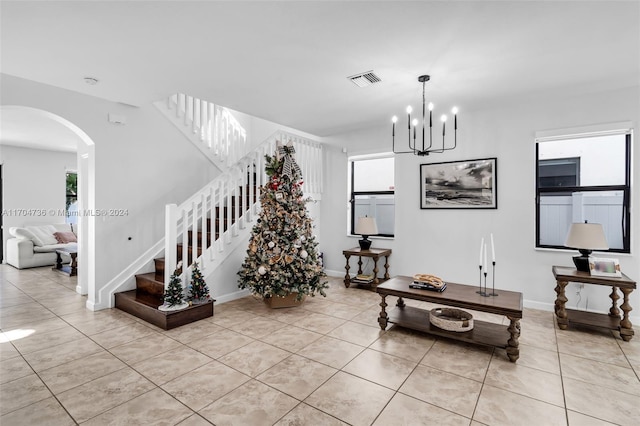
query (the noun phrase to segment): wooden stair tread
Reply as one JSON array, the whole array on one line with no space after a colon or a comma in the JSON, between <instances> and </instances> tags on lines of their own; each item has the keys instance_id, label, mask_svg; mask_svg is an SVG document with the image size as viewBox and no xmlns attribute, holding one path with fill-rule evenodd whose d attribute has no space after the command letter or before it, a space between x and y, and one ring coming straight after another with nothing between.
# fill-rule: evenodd
<instances>
[{"instance_id":1,"label":"wooden stair tread","mask_svg":"<svg viewBox=\"0 0 640 426\"><path fill-rule=\"evenodd\" d=\"M182 310L165 312L158 310L158 299L147 295L143 296L139 295L136 290L127 291L115 294L115 307L154 325L166 330L174 328L213 316L214 308L213 300L203 304L191 306Z\"/></svg>"}]
</instances>

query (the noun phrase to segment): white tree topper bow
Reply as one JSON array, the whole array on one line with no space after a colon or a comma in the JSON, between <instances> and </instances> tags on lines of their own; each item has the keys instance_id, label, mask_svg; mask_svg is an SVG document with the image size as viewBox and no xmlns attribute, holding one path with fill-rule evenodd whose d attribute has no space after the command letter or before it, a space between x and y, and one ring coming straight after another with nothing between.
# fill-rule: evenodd
<instances>
[{"instance_id":1,"label":"white tree topper bow","mask_svg":"<svg viewBox=\"0 0 640 426\"><path fill-rule=\"evenodd\" d=\"M302 175L301 170L299 166L295 161L293 154L296 152L291 141L286 145L284 147L278 140L277 144L277 157L282 158L284 162L282 170L282 176L287 176L291 180L293 180L294 173L295 171L301 179Z\"/></svg>"}]
</instances>

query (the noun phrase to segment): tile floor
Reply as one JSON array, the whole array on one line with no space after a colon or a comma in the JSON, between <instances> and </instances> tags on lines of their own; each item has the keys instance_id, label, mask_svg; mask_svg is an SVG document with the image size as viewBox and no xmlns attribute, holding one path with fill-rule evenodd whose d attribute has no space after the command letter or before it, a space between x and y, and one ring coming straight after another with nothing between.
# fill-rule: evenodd
<instances>
[{"instance_id":1,"label":"tile floor","mask_svg":"<svg viewBox=\"0 0 640 426\"><path fill-rule=\"evenodd\" d=\"M0 268L0 425L151 425L372 425L637 425L640 417L640 335L626 343L613 333L589 330L557 330L551 312L526 309L522 322L521 355L516 365L508 361L504 350L465 345L396 328L382 332L377 325L379 296L361 289L345 289L340 279L331 278L328 298L311 298L300 308L270 310L251 297L215 306L215 317L166 332L116 310L86 311L84 298L74 293L75 281L45 268L19 271L3 264ZM476 318L502 323L503 318L477 312ZM428 308L423 302L408 302Z\"/></svg>"}]
</instances>

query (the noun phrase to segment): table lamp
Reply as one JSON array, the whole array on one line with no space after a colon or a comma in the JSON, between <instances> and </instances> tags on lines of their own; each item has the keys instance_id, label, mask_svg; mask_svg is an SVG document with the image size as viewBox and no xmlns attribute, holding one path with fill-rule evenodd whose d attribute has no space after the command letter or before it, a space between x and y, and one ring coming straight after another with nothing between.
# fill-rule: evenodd
<instances>
[{"instance_id":1,"label":"table lamp","mask_svg":"<svg viewBox=\"0 0 640 426\"><path fill-rule=\"evenodd\" d=\"M590 272L589 265L589 256L592 250L605 250L609 249L602 225L597 223L585 223L572 223L567 236L565 244L566 247L578 249L581 255L573 257L573 261L578 271Z\"/></svg>"},{"instance_id":2,"label":"table lamp","mask_svg":"<svg viewBox=\"0 0 640 426\"><path fill-rule=\"evenodd\" d=\"M368 236L378 234L378 231L375 219L374 217L364 217L359 217L355 229L355 234L360 234L363 238L359 242L360 248L363 250L369 250L372 241L368 240Z\"/></svg>"}]
</instances>

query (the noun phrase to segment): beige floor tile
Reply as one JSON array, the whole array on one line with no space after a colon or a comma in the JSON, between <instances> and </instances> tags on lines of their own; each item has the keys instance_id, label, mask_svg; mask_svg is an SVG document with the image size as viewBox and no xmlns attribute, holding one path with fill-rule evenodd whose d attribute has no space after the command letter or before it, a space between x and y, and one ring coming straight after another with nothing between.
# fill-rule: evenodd
<instances>
[{"instance_id":1,"label":"beige floor tile","mask_svg":"<svg viewBox=\"0 0 640 426\"><path fill-rule=\"evenodd\" d=\"M349 320L353 318L363 312L363 308L356 306L348 305L340 303L328 301L309 310L319 313L343 319Z\"/></svg>"},{"instance_id":2,"label":"beige floor tile","mask_svg":"<svg viewBox=\"0 0 640 426\"><path fill-rule=\"evenodd\" d=\"M93 380L104 376L126 367L124 363L106 351L95 354L72 361L68 363L57 366L39 373L40 377L54 394L58 394L65 391Z\"/></svg>"},{"instance_id":3,"label":"beige floor tile","mask_svg":"<svg viewBox=\"0 0 640 426\"><path fill-rule=\"evenodd\" d=\"M294 325L300 320L306 317L309 313L309 311L305 310L303 304L303 308L295 307L290 308L274 309L271 310L268 316L269 319L274 320L288 324L292 324Z\"/></svg>"},{"instance_id":4,"label":"beige floor tile","mask_svg":"<svg viewBox=\"0 0 640 426\"><path fill-rule=\"evenodd\" d=\"M319 409L352 425L370 425L393 396L394 392L389 389L343 372L338 372L306 399L305 403Z\"/></svg>"},{"instance_id":5,"label":"beige floor tile","mask_svg":"<svg viewBox=\"0 0 640 426\"><path fill-rule=\"evenodd\" d=\"M119 327L106 331L92 335L91 339L106 349L110 349L116 346L122 345L152 334L156 333L149 327L139 323L133 323L125 326Z\"/></svg>"},{"instance_id":6,"label":"beige floor tile","mask_svg":"<svg viewBox=\"0 0 640 426\"><path fill-rule=\"evenodd\" d=\"M133 364L158 355L181 346L179 342L158 333L149 335L122 345L111 348L110 352L128 364Z\"/></svg>"},{"instance_id":7,"label":"beige floor tile","mask_svg":"<svg viewBox=\"0 0 640 426\"><path fill-rule=\"evenodd\" d=\"M296 326L325 335L346 322L346 320L341 319L322 314L307 311L308 315L301 319L296 324Z\"/></svg>"},{"instance_id":8,"label":"beige floor tile","mask_svg":"<svg viewBox=\"0 0 640 426\"><path fill-rule=\"evenodd\" d=\"M18 330L24 333L26 331L33 333L44 333L60 329L69 327L68 323L57 317L49 318L43 320L30 320L13 327L10 327L3 330L9 334L12 330Z\"/></svg>"},{"instance_id":9,"label":"beige floor tile","mask_svg":"<svg viewBox=\"0 0 640 426\"><path fill-rule=\"evenodd\" d=\"M72 327L68 326L59 329L43 332L36 332L22 339L17 339L12 341L15 347L23 354L34 352L76 340L84 337L83 334Z\"/></svg>"},{"instance_id":10,"label":"beige floor tile","mask_svg":"<svg viewBox=\"0 0 640 426\"><path fill-rule=\"evenodd\" d=\"M251 380L208 406L198 413L217 426L253 425L251 426L271 425L283 416L298 404L297 400L285 394L254 380ZM247 405L247 401L252 402Z\"/></svg>"},{"instance_id":11,"label":"beige floor tile","mask_svg":"<svg viewBox=\"0 0 640 426\"><path fill-rule=\"evenodd\" d=\"M397 390L403 383L416 366L417 362L412 362L404 359L370 349L366 349L341 370L346 372L392 389Z\"/></svg>"},{"instance_id":12,"label":"beige floor tile","mask_svg":"<svg viewBox=\"0 0 640 426\"><path fill-rule=\"evenodd\" d=\"M88 338L83 336L79 339L73 341L26 354L24 356L34 370L38 372L81 358L100 352L104 351L104 349Z\"/></svg>"},{"instance_id":13,"label":"beige floor tile","mask_svg":"<svg viewBox=\"0 0 640 426\"><path fill-rule=\"evenodd\" d=\"M397 425L412 426L435 425L444 426L465 426L469 425L470 419L453 413L438 407L400 393L397 393L372 425L377 426Z\"/></svg>"},{"instance_id":14,"label":"beige floor tile","mask_svg":"<svg viewBox=\"0 0 640 426\"><path fill-rule=\"evenodd\" d=\"M378 320L380 312L380 308L374 309L368 308L370 309L366 309L357 315L352 318L351 317L351 321L360 323L365 325L374 326L378 326Z\"/></svg>"},{"instance_id":15,"label":"beige floor tile","mask_svg":"<svg viewBox=\"0 0 640 426\"><path fill-rule=\"evenodd\" d=\"M377 340L384 332L378 327L369 326L354 322L349 321L336 328L326 335L343 340L362 346L368 346Z\"/></svg>"},{"instance_id":16,"label":"beige floor tile","mask_svg":"<svg viewBox=\"0 0 640 426\"><path fill-rule=\"evenodd\" d=\"M558 352L540 348L533 346L520 344L519 347L520 351L517 365L524 366L532 368L554 374L560 375L560 365ZM509 363L511 362L508 357L505 349L496 348L491 362L502 362Z\"/></svg>"},{"instance_id":17,"label":"beige floor tile","mask_svg":"<svg viewBox=\"0 0 640 426\"><path fill-rule=\"evenodd\" d=\"M228 309L220 313L215 313L213 318L211 321L215 324L224 327L229 327L241 323L245 323L256 316L255 313L243 311L235 309Z\"/></svg>"},{"instance_id":18,"label":"beige floor tile","mask_svg":"<svg viewBox=\"0 0 640 426\"><path fill-rule=\"evenodd\" d=\"M589 359L608 363L624 367L630 367L629 362L616 342L613 338L606 339L587 339L583 341L574 338L558 337L558 351L561 353Z\"/></svg>"},{"instance_id":19,"label":"beige floor tile","mask_svg":"<svg viewBox=\"0 0 640 426\"><path fill-rule=\"evenodd\" d=\"M298 352L299 355L327 365L340 370L343 367L365 349L361 346L326 336L315 341Z\"/></svg>"},{"instance_id":20,"label":"beige floor tile","mask_svg":"<svg viewBox=\"0 0 640 426\"><path fill-rule=\"evenodd\" d=\"M322 335L308 330L292 326L286 326L260 339L264 342L269 344L291 352L296 352L301 349L322 337Z\"/></svg>"},{"instance_id":21,"label":"beige floor tile","mask_svg":"<svg viewBox=\"0 0 640 426\"><path fill-rule=\"evenodd\" d=\"M219 398L230 392L250 379L249 377L239 372L216 361L213 361L198 368L187 375L181 376L160 386L167 392L194 411L198 411Z\"/></svg>"},{"instance_id":22,"label":"beige floor tile","mask_svg":"<svg viewBox=\"0 0 640 426\"><path fill-rule=\"evenodd\" d=\"M334 426L347 426L347 423L345 423L304 403L300 403L273 426L298 426L311 425Z\"/></svg>"},{"instance_id":23,"label":"beige floor tile","mask_svg":"<svg viewBox=\"0 0 640 426\"><path fill-rule=\"evenodd\" d=\"M394 326L381 336L373 343L369 347L373 349L411 361L419 362L435 343L436 339L426 334L412 331L404 328Z\"/></svg>"},{"instance_id":24,"label":"beige floor tile","mask_svg":"<svg viewBox=\"0 0 640 426\"><path fill-rule=\"evenodd\" d=\"M0 417L0 424L8 426L34 426L38 425L55 426L71 426L76 424L54 397L50 397L43 400L14 411Z\"/></svg>"},{"instance_id":25,"label":"beige floor tile","mask_svg":"<svg viewBox=\"0 0 640 426\"><path fill-rule=\"evenodd\" d=\"M487 385L485 385L482 390L473 419L483 424L490 425L518 425L527 426L531 425L560 426L567 424L565 411L563 408Z\"/></svg>"},{"instance_id":26,"label":"beige floor tile","mask_svg":"<svg viewBox=\"0 0 640 426\"><path fill-rule=\"evenodd\" d=\"M299 400L303 400L338 371L338 370L300 356L294 355L275 365L255 378L257 380L291 396Z\"/></svg>"},{"instance_id":27,"label":"beige floor tile","mask_svg":"<svg viewBox=\"0 0 640 426\"><path fill-rule=\"evenodd\" d=\"M557 351L557 344L555 330L549 328L529 325L525 328L521 327L521 334L519 338L519 343L544 349L553 351Z\"/></svg>"},{"instance_id":28,"label":"beige floor tile","mask_svg":"<svg viewBox=\"0 0 640 426\"><path fill-rule=\"evenodd\" d=\"M614 424L579 413L567 409L568 422L569 426L613 426Z\"/></svg>"},{"instance_id":29,"label":"beige floor tile","mask_svg":"<svg viewBox=\"0 0 640 426\"><path fill-rule=\"evenodd\" d=\"M590 383L596 385L618 390L637 395L640 403L640 381L633 371L630 367L622 367L597 361L587 359L564 354L560 354L560 358L562 367L562 375L569 378Z\"/></svg>"},{"instance_id":30,"label":"beige floor tile","mask_svg":"<svg viewBox=\"0 0 640 426\"><path fill-rule=\"evenodd\" d=\"M86 335L92 335L135 323L135 321L120 311L115 309L108 309L95 312L85 310L67 315L63 315L61 318L69 323Z\"/></svg>"},{"instance_id":31,"label":"beige floor tile","mask_svg":"<svg viewBox=\"0 0 640 426\"><path fill-rule=\"evenodd\" d=\"M416 368L398 391L405 394L469 418L472 416L476 402L482 386L482 383L439 370L420 365Z\"/></svg>"},{"instance_id":32,"label":"beige floor tile","mask_svg":"<svg viewBox=\"0 0 640 426\"><path fill-rule=\"evenodd\" d=\"M211 423L206 420L198 414L195 414L180 422L177 426L211 426Z\"/></svg>"},{"instance_id":33,"label":"beige floor tile","mask_svg":"<svg viewBox=\"0 0 640 426\"><path fill-rule=\"evenodd\" d=\"M27 362L20 356L19 356L8 359L0 358L0 384L8 382L33 374L34 372Z\"/></svg>"},{"instance_id":34,"label":"beige floor tile","mask_svg":"<svg viewBox=\"0 0 640 426\"><path fill-rule=\"evenodd\" d=\"M203 353L212 358L217 359L254 341L252 338L229 330L224 330L204 337L200 340L191 342L187 345L192 348Z\"/></svg>"},{"instance_id":35,"label":"beige floor tile","mask_svg":"<svg viewBox=\"0 0 640 426\"><path fill-rule=\"evenodd\" d=\"M420 364L448 372L471 379L482 382L486 374L492 355L493 349L487 347L440 339L431 348L421 361Z\"/></svg>"},{"instance_id":36,"label":"beige floor tile","mask_svg":"<svg viewBox=\"0 0 640 426\"><path fill-rule=\"evenodd\" d=\"M165 335L174 339L182 343L187 343L200 340L211 334L224 330L224 328L216 325L208 321L201 321L203 320L193 323L169 330L164 332Z\"/></svg>"},{"instance_id":37,"label":"beige floor tile","mask_svg":"<svg viewBox=\"0 0 640 426\"><path fill-rule=\"evenodd\" d=\"M169 351L147 359L132 365L134 369L157 385L161 385L180 376L187 375L193 370L212 361L212 359L204 354L188 347L181 346Z\"/></svg>"},{"instance_id":38,"label":"beige floor tile","mask_svg":"<svg viewBox=\"0 0 640 426\"><path fill-rule=\"evenodd\" d=\"M136 372L129 368L124 368L108 375L84 384L57 395L58 399L69 413L77 422L81 423L153 389L154 385Z\"/></svg>"},{"instance_id":39,"label":"beige floor tile","mask_svg":"<svg viewBox=\"0 0 640 426\"><path fill-rule=\"evenodd\" d=\"M249 321L242 322L228 326L228 328L234 331L253 338L256 339L264 337L286 326L287 324L259 316L254 317L248 320Z\"/></svg>"},{"instance_id":40,"label":"beige floor tile","mask_svg":"<svg viewBox=\"0 0 640 426\"><path fill-rule=\"evenodd\" d=\"M120 425L134 426L135 425L174 425L192 415L194 412L160 389L157 388L130 400L95 417L83 424L87 426Z\"/></svg>"},{"instance_id":41,"label":"beige floor tile","mask_svg":"<svg viewBox=\"0 0 640 426\"><path fill-rule=\"evenodd\" d=\"M0 332L0 360L5 360L16 357L20 356L20 354L11 342L12 340L11 334Z\"/></svg>"},{"instance_id":42,"label":"beige floor tile","mask_svg":"<svg viewBox=\"0 0 640 426\"><path fill-rule=\"evenodd\" d=\"M487 373L484 383L495 387L562 407L564 408L564 402L561 376L522 366L516 363L492 362Z\"/></svg>"},{"instance_id":43,"label":"beige floor tile","mask_svg":"<svg viewBox=\"0 0 640 426\"><path fill-rule=\"evenodd\" d=\"M50 397L52 395L41 380L34 374L3 384L0 388L0 415L6 414Z\"/></svg>"},{"instance_id":44,"label":"beige floor tile","mask_svg":"<svg viewBox=\"0 0 640 426\"><path fill-rule=\"evenodd\" d=\"M218 359L221 362L239 371L252 377L255 377L286 358L291 355L291 353L259 341L254 341Z\"/></svg>"},{"instance_id":45,"label":"beige floor tile","mask_svg":"<svg viewBox=\"0 0 640 426\"><path fill-rule=\"evenodd\" d=\"M568 378L564 378L563 382L565 391L567 409L581 413L616 424L625 425L636 425L637 421L640 417L640 398L636 395L631 395L627 393L599 386Z\"/></svg>"}]
</instances>

